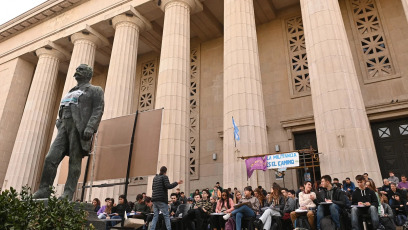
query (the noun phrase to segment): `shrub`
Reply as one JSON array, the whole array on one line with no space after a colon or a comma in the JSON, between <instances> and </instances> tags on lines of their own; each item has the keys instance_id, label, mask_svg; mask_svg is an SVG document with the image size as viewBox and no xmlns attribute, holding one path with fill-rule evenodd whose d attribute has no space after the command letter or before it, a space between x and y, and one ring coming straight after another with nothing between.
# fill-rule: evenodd
<instances>
[{"instance_id":1,"label":"shrub","mask_svg":"<svg viewBox=\"0 0 408 230\"><path fill-rule=\"evenodd\" d=\"M8 190L2 191L0 195L0 229L31 229L35 230L56 229L86 229L86 224L88 213L83 208L83 204L74 203L70 202L66 199L57 199L53 190L48 200L48 204L46 205L41 201L37 201L33 199L29 188L23 187L22 191L18 194L15 189L11 188Z\"/></svg>"}]
</instances>

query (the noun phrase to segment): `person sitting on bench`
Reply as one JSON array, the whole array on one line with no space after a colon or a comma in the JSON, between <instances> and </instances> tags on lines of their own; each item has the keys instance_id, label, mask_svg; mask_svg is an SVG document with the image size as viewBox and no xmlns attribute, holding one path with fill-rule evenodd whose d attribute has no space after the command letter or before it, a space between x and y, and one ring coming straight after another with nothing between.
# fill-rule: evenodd
<instances>
[{"instance_id":1,"label":"person sitting on bench","mask_svg":"<svg viewBox=\"0 0 408 230\"><path fill-rule=\"evenodd\" d=\"M190 209L187 214L183 217L183 222L185 223L186 229L190 229L193 223L192 223L195 218L196 222L196 227L195 229L199 230L203 230L207 228L204 225L205 220L209 218L209 214L211 213L212 205L209 200L209 195L210 195L209 191L205 189L205 190L202 191L202 199L199 199L201 195L195 195L195 197L196 203L194 204L193 209Z\"/></svg>"},{"instance_id":2,"label":"person sitting on bench","mask_svg":"<svg viewBox=\"0 0 408 230\"><path fill-rule=\"evenodd\" d=\"M353 230L360 230L360 223L359 218L362 214L367 213L370 215L372 224L374 229L378 229L377 228L379 224L378 210L379 204L378 199L374 191L366 187L366 181L363 175L356 175L356 179L358 187L355 190L352 195L352 205L358 205L352 207L351 212L351 221Z\"/></svg>"},{"instance_id":3,"label":"person sitting on bench","mask_svg":"<svg viewBox=\"0 0 408 230\"><path fill-rule=\"evenodd\" d=\"M245 197L241 198L240 200L234 208L234 211L231 212L231 215L229 214L224 215L224 220L227 220L230 216L235 217L236 227L237 230L241 230L242 222L242 218L247 217L255 217L257 213L259 210L260 205L259 200L255 197L253 195L252 187L248 186L244 188L244 193Z\"/></svg>"},{"instance_id":4,"label":"person sitting on bench","mask_svg":"<svg viewBox=\"0 0 408 230\"><path fill-rule=\"evenodd\" d=\"M142 194L138 194L136 198L136 202L134 206L134 210L135 214L133 217L133 218L142 219L146 220L146 217L148 213L151 213L151 209L146 205Z\"/></svg>"},{"instance_id":5,"label":"person sitting on bench","mask_svg":"<svg viewBox=\"0 0 408 230\"><path fill-rule=\"evenodd\" d=\"M325 212L329 212L333 221L338 229L340 229L340 216L346 203L344 195L340 188L333 187L331 183L331 178L328 174L321 177L321 185L323 189L319 192L318 196L318 200L320 204L317 209L317 229L320 230L320 221L325 217Z\"/></svg>"},{"instance_id":6,"label":"person sitting on bench","mask_svg":"<svg viewBox=\"0 0 408 230\"><path fill-rule=\"evenodd\" d=\"M282 217L282 212L284 208L285 204L285 199L281 192L281 188L277 183L273 183L271 193L269 197L266 201L266 202L269 207L270 208L266 209L260 218L254 221L254 223L255 227L259 230L266 229L264 230L269 230L271 227L273 219L271 219L275 216L278 217Z\"/></svg>"},{"instance_id":7,"label":"person sitting on bench","mask_svg":"<svg viewBox=\"0 0 408 230\"><path fill-rule=\"evenodd\" d=\"M314 202L317 202L315 193L311 191L312 189L312 184L309 180L304 183L305 190L304 188L304 192L300 192L299 195L299 209L304 210L308 210L307 212L303 213L294 211L290 213L291 219L293 223L293 226L296 227L295 224L296 219L300 216L306 214L308 219L309 224L313 230L315 229L315 215L313 210L310 209L316 209L316 203Z\"/></svg>"}]
</instances>

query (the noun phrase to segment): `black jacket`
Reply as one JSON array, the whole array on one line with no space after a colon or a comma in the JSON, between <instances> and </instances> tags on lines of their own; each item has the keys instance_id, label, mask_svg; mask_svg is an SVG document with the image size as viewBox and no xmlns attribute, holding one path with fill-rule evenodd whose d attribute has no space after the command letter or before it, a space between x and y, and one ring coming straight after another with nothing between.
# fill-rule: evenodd
<instances>
[{"instance_id":1,"label":"black jacket","mask_svg":"<svg viewBox=\"0 0 408 230\"><path fill-rule=\"evenodd\" d=\"M187 204L187 197L184 196L184 198L180 196L178 199L178 200L180 203L181 204Z\"/></svg>"},{"instance_id":2,"label":"black jacket","mask_svg":"<svg viewBox=\"0 0 408 230\"><path fill-rule=\"evenodd\" d=\"M406 202L405 200L399 200L401 201L394 200L393 203L393 205L391 205L392 210L395 212L395 215L401 215L399 214L406 215L406 210L405 212L406 204L405 206ZM402 204L402 208L401 206Z\"/></svg>"},{"instance_id":3,"label":"black jacket","mask_svg":"<svg viewBox=\"0 0 408 230\"><path fill-rule=\"evenodd\" d=\"M128 213L132 212L131 211L131 207L126 203L122 204L119 204L113 207L112 208L112 213L117 213L120 215L118 216L124 217L125 210Z\"/></svg>"},{"instance_id":4,"label":"black jacket","mask_svg":"<svg viewBox=\"0 0 408 230\"><path fill-rule=\"evenodd\" d=\"M365 190L359 190L361 189L357 187L353 193L352 196L352 205L357 205L359 201L360 202L364 202L362 203L368 202L373 206L377 207L379 206L378 199L375 193L375 192L368 188L363 189Z\"/></svg>"},{"instance_id":5,"label":"black jacket","mask_svg":"<svg viewBox=\"0 0 408 230\"><path fill-rule=\"evenodd\" d=\"M394 194L394 192L390 189L387 194L387 196L388 200L395 199L392 197L396 195L395 194L396 193L402 194L401 190L397 188L396 191Z\"/></svg>"},{"instance_id":6,"label":"black jacket","mask_svg":"<svg viewBox=\"0 0 408 230\"><path fill-rule=\"evenodd\" d=\"M271 201L272 202L268 202L268 200L265 201L267 206L269 206L269 208L273 209L282 213L283 213L283 210L285 206L285 199L282 195L280 196L279 197L279 204L275 204L275 202Z\"/></svg>"},{"instance_id":7,"label":"black jacket","mask_svg":"<svg viewBox=\"0 0 408 230\"><path fill-rule=\"evenodd\" d=\"M170 205L170 215L173 211L175 215L175 212L176 214L177 209L180 204L179 200L178 202L177 200L174 204L173 201Z\"/></svg>"},{"instance_id":8,"label":"black jacket","mask_svg":"<svg viewBox=\"0 0 408 230\"><path fill-rule=\"evenodd\" d=\"M177 186L179 184L176 182L170 184L168 177L166 175L162 175L156 174L156 175L153 180L152 191L153 189L152 201L155 202L165 202L167 205L168 201L168 189L171 189Z\"/></svg>"},{"instance_id":9,"label":"black jacket","mask_svg":"<svg viewBox=\"0 0 408 230\"><path fill-rule=\"evenodd\" d=\"M320 204L320 202L325 202L325 199L333 200L331 201L335 204L336 204L342 208L344 208L346 204L345 196L343 192L340 188L336 187L332 187L331 191L326 190L328 189L322 189L317 195L317 200ZM332 191L332 195L330 195L331 192Z\"/></svg>"}]
</instances>

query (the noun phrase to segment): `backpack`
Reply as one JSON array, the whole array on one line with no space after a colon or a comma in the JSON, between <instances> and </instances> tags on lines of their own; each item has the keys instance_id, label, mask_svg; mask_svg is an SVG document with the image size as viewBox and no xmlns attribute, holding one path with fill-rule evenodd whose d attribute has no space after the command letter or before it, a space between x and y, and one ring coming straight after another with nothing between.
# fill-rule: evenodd
<instances>
[{"instance_id":1,"label":"backpack","mask_svg":"<svg viewBox=\"0 0 408 230\"><path fill-rule=\"evenodd\" d=\"M303 215L304 216L299 216L295 221L295 228L298 229L311 229L311 227L308 221L307 216Z\"/></svg>"},{"instance_id":2,"label":"backpack","mask_svg":"<svg viewBox=\"0 0 408 230\"><path fill-rule=\"evenodd\" d=\"M383 226L383 229L388 230L395 230L396 228L396 227L392 219L393 218L387 217L381 217L379 218L380 222L380 224L381 226L379 227Z\"/></svg>"},{"instance_id":3,"label":"backpack","mask_svg":"<svg viewBox=\"0 0 408 230\"><path fill-rule=\"evenodd\" d=\"M233 218L229 218L227 222L226 221L224 230L235 230L236 228L236 224L234 219Z\"/></svg>"},{"instance_id":4,"label":"backpack","mask_svg":"<svg viewBox=\"0 0 408 230\"><path fill-rule=\"evenodd\" d=\"M330 217L331 216L327 216L322 219L321 220L320 224L321 230L334 230L336 229L336 225L335 224Z\"/></svg>"}]
</instances>

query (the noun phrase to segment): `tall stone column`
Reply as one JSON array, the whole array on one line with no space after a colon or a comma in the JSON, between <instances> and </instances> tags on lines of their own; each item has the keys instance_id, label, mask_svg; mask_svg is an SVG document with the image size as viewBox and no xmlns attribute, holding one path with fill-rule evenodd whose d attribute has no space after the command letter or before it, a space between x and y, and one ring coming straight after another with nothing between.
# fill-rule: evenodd
<instances>
[{"instance_id":1,"label":"tall stone column","mask_svg":"<svg viewBox=\"0 0 408 230\"><path fill-rule=\"evenodd\" d=\"M146 28L144 21L136 16L118 15L112 19L113 26L115 29L114 41L105 89L106 105L103 119L107 119L130 114L133 110L136 72L137 56L139 36L139 33Z\"/></svg>"},{"instance_id":2,"label":"tall stone column","mask_svg":"<svg viewBox=\"0 0 408 230\"><path fill-rule=\"evenodd\" d=\"M402 2L403 7L404 9L405 15L407 19L408 22L408 0L401 0Z\"/></svg>"},{"instance_id":3,"label":"tall stone column","mask_svg":"<svg viewBox=\"0 0 408 230\"><path fill-rule=\"evenodd\" d=\"M234 187L243 188L249 184L253 186L261 185L267 189L270 188L269 172L256 171L248 182L245 161L236 158L242 156L264 154L269 152L268 146L262 85L257 39L253 0L224 0L224 115L223 162L223 187ZM239 129L240 138L235 148L234 137L234 129L232 123L232 117L234 117L235 122Z\"/></svg>"},{"instance_id":4,"label":"tall stone column","mask_svg":"<svg viewBox=\"0 0 408 230\"><path fill-rule=\"evenodd\" d=\"M190 14L203 8L201 4L198 0L163 0L161 6L165 13L162 43L155 109L164 108L159 151L158 170L162 166L167 166L168 169L167 174L171 182L182 179L185 183L180 188L187 193L189 192L189 131L189 104L190 70Z\"/></svg>"},{"instance_id":5,"label":"tall stone column","mask_svg":"<svg viewBox=\"0 0 408 230\"><path fill-rule=\"evenodd\" d=\"M148 21L140 16L140 17L123 15L118 15L112 19L113 26L115 29L115 34L105 90L105 110L103 120L126 115L132 113L134 104L135 83L139 34L142 31L146 28ZM106 197L117 197L124 192L124 186L114 186L113 189L106 188L94 189L92 191L92 197L101 197L102 193ZM116 180L110 180L109 183L113 183L120 182L120 179Z\"/></svg>"},{"instance_id":6,"label":"tall stone column","mask_svg":"<svg viewBox=\"0 0 408 230\"><path fill-rule=\"evenodd\" d=\"M57 80L59 63L66 58L62 53L54 49L39 48L36 52L39 59L26 103L10 161L7 171L5 179L4 189L8 189L12 187L19 191L21 190L22 186L27 185L32 188L35 186L41 155L46 150L47 139L51 122L53 118L53 109L55 104L57 89Z\"/></svg>"},{"instance_id":7,"label":"tall stone column","mask_svg":"<svg viewBox=\"0 0 408 230\"><path fill-rule=\"evenodd\" d=\"M354 177L365 172L377 183L381 183L381 177L372 135L363 100L348 40L339 5L338 0L300 0L308 58L314 116L318 146L321 153L320 160L321 172L338 178Z\"/></svg>"}]
</instances>

